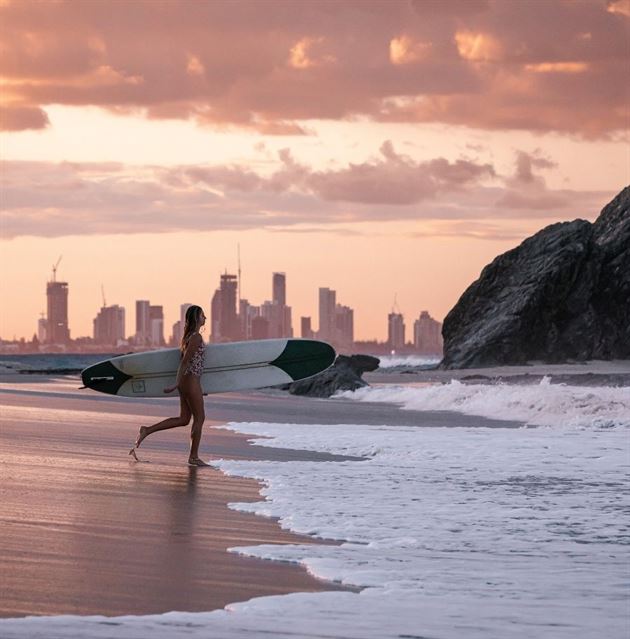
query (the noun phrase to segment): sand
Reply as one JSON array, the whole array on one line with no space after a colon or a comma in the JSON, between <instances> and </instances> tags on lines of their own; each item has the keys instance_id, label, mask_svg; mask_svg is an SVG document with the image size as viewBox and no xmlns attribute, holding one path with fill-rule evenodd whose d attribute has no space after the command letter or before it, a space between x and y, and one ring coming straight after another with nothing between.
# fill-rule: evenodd
<instances>
[{"instance_id":1,"label":"sand","mask_svg":"<svg viewBox=\"0 0 630 639\"><path fill-rule=\"evenodd\" d=\"M274 543L327 543L281 530L276 521L230 510L227 503L259 500L260 483L247 479L229 478L214 468L191 468L186 465L189 429L173 429L147 438L139 452L142 463L132 462L127 453L139 427L172 415L179 404L172 400L129 400L78 390L76 379L24 376L20 379L0 379L1 462L0 572L3 576L0 616L71 614L146 614L173 611L207 611L254 597L293 592L341 589L341 585L320 581L295 564L258 560L227 552L230 547ZM201 449L203 459L339 460L344 458L323 454L249 445L245 436L217 428L223 423L256 421L321 424L394 424L424 426L469 425L505 427L520 424L447 413L404 411L389 405L303 398L272 390L211 396L206 399L207 418Z\"/></svg>"}]
</instances>

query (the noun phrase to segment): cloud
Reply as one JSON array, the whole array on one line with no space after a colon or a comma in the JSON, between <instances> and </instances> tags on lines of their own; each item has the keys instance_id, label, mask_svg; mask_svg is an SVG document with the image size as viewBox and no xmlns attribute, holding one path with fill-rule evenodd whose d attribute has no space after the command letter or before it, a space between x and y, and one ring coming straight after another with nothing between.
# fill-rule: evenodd
<instances>
[{"instance_id":1,"label":"cloud","mask_svg":"<svg viewBox=\"0 0 630 639\"><path fill-rule=\"evenodd\" d=\"M287 148L280 152L275 173L260 175L245 165L211 166L128 166L116 163L59 163L6 161L0 166L3 182L2 236L5 240L24 235L48 237L118 233L168 232L189 230L268 229L303 231L306 227L333 233L336 225L346 235L363 222L421 221L425 220L460 222L460 226L449 226L470 237L488 237L491 231L479 224L492 224L494 237L499 237L501 225L510 220L551 220L593 217L613 194L549 189L539 172L553 169L553 161L538 154L517 153L513 175L499 176L492 165L465 159L450 161L440 158L419 162L397 152L388 140L381 145L379 157L336 169L317 171L297 161ZM444 226L435 229L436 235L444 234Z\"/></svg>"},{"instance_id":2,"label":"cloud","mask_svg":"<svg viewBox=\"0 0 630 639\"><path fill-rule=\"evenodd\" d=\"M291 2L199 2L192 0L129 3L92 0L76 11L76 2L18 0L1 3L0 64L6 113L1 125L10 130L45 127L48 104L97 106L116 112L132 111L153 118L190 118L203 125L248 127L266 134L292 135L308 133L305 120L367 118L379 121L436 122L488 129L519 129L603 136L627 127L628 2L546 0L542 3L511 2L406 0L330 3L302 0L298 12Z\"/></svg>"},{"instance_id":3,"label":"cloud","mask_svg":"<svg viewBox=\"0 0 630 639\"><path fill-rule=\"evenodd\" d=\"M34 129L34 130L46 128L49 124L49 120L47 115L44 110L38 107L26 106L0 106L0 126L2 130L11 131L16 131Z\"/></svg>"},{"instance_id":4,"label":"cloud","mask_svg":"<svg viewBox=\"0 0 630 639\"><path fill-rule=\"evenodd\" d=\"M345 169L311 173L304 181L311 191L324 200L403 205L414 204L433 197L443 191L452 191L486 177L493 177L494 168L488 164L479 164L465 160L458 160L452 163L441 157L427 162L415 162L406 156L397 154L390 141L385 141L380 149L383 159L359 164L352 164Z\"/></svg>"}]
</instances>

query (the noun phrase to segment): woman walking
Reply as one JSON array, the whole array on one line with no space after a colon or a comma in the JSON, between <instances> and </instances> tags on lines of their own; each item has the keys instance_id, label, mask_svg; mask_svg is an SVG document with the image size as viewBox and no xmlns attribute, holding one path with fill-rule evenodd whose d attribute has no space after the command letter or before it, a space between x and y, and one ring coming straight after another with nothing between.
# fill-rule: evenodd
<instances>
[{"instance_id":1,"label":"woman walking","mask_svg":"<svg viewBox=\"0 0 630 639\"><path fill-rule=\"evenodd\" d=\"M208 465L199 458L198 451L205 417L203 397L200 380L203 371L205 347L203 340L199 331L206 321L205 315L201 307L194 305L188 308L186 313L184 333L181 342L181 359L178 369L175 385L165 388L163 393L170 393L177 389L180 396L180 416L169 418L150 426L142 426L134 446L129 452L137 461L136 450L145 438L155 432L188 425L192 416L193 420L191 430L191 444L188 464L195 466L204 466Z\"/></svg>"}]
</instances>

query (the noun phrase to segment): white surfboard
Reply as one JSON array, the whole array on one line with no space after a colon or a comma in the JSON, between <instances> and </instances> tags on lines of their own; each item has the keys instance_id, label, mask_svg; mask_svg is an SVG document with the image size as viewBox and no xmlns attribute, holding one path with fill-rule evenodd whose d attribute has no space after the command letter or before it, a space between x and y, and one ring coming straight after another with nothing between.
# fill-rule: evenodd
<instances>
[{"instance_id":1,"label":"white surfboard","mask_svg":"<svg viewBox=\"0 0 630 639\"><path fill-rule=\"evenodd\" d=\"M202 392L206 394L260 388L288 383L315 375L329 367L335 359L335 351L329 344L315 340L295 339L269 339L206 345L204 367L201 379ZM164 349L120 356L92 365L81 372L84 386L105 393L129 397L154 397L177 396L176 392L166 396L162 389L174 384L180 360L180 349Z\"/></svg>"}]
</instances>

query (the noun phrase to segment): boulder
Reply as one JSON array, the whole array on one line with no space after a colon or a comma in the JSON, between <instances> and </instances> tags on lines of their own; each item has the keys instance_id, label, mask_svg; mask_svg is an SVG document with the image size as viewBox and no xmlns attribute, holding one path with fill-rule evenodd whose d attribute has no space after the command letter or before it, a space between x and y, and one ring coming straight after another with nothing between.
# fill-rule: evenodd
<instances>
[{"instance_id":1,"label":"boulder","mask_svg":"<svg viewBox=\"0 0 630 639\"><path fill-rule=\"evenodd\" d=\"M294 382L289 385L289 393L296 395L301 395L324 398L329 397L338 391L347 390L352 390L369 385L362 378L362 373L372 371L377 369L380 363L378 358L367 355L339 355L332 366L326 370L310 378Z\"/></svg>"},{"instance_id":2,"label":"boulder","mask_svg":"<svg viewBox=\"0 0 630 639\"><path fill-rule=\"evenodd\" d=\"M533 361L552 363L598 359L630 359L630 187L626 187L601 213L595 223L579 220L551 225L527 239L519 246L499 256L483 270L478 280L467 289L443 322L444 354L440 367L445 369L521 364Z\"/></svg>"}]
</instances>

